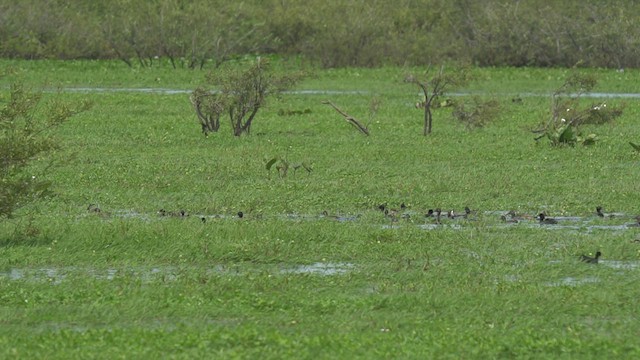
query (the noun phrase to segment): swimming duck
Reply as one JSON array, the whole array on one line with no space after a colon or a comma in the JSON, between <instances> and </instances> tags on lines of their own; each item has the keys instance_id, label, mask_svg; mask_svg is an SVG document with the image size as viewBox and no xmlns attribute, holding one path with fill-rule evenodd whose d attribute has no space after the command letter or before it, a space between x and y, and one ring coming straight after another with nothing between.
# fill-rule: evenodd
<instances>
[{"instance_id":1,"label":"swimming duck","mask_svg":"<svg viewBox=\"0 0 640 360\"><path fill-rule=\"evenodd\" d=\"M580 258L581 261L592 264L597 264L601 255L601 251L597 251L594 258L586 255L581 255Z\"/></svg>"},{"instance_id":2,"label":"swimming duck","mask_svg":"<svg viewBox=\"0 0 640 360\"><path fill-rule=\"evenodd\" d=\"M188 216L188 215L185 210L181 210L177 212L173 211L171 211L169 212L164 209L160 209L158 212L158 215L161 216L180 217L184 217Z\"/></svg>"},{"instance_id":3,"label":"swimming duck","mask_svg":"<svg viewBox=\"0 0 640 360\"><path fill-rule=\"evenodd\" d=\"M93 212L100 213L102 210L94 204L89 204L87 208L87 209L89 212Z\"/></svg>"},{"instance_id":4,"label":"swimming duck","mask_svg":"<svg viewBox=\"0 0 640 360\"><path fill-rule=\"evenodd\" d=\"M450 210L447 215L449 218L453 219L458 218L462 218L467 219L468 217L472 212L468 206L467 206L463 209L466 211L462 214L453 212L455 211L454 210Z\"/></svg>"},{"instance_id":5,"label":"swimming duck","mask_svg":"<svg viewBox=\"0 0 640 360\"><path fill-rule=\"evenodd\" d=\"M611 218L615 217L615 214L607 214L602 211L604 209L600 206L597 206L596 209L596 215L599 217L605 218L603 217Z\"/></svg>"},{"instance_id":6,"label":"swimming duck","mask_svg":"<svg viewBox=\"0 0 640 360\"><path fill-rule=\"evenodd\" d=\"M507 218L507 216L503 215L501 215L501 219L503 222L510 223L518 223L519 221L518 219L511 217Z\"/></svg>"},{"instance_id":7,"label":"swimming duck","mask_svg":"<svg viewBox=\"0 0 640 360\"><path fill-rule=\"evenodd\" d=\"M435 222L436 224L440 224L442 222L440 221L441 215L441 210L440 208L436 208L435 211L436 217Z\"/></svg>"},{"instance_id":8,"label":"swimming duck","mask_svg":"<svg viewBox=\"0 0 640 360\"><path fill-rule=\"evenodd\" d=\"M238 218L242 219L244 216L243 212L241 211L240 210L237 214Z\"/></svg>"},{"instance_id":9,"label":"swimming duck","mask_svg":"<svg viewBox=\"0 0 640 360\"><path fill-rule=\"evenodd\" d=\"M540 224L555 224L559 223L555 219L546 217L547 216L543 213L539 213L538 217Z\"/></svg>"},{"instance_id":10,"label":"swimming duck","mask_svg":"<svg viewBox=\"0 0 640 360\"><path fill-rule=\"evenodd\" d=\"M339 220L340 218L341 217L334 215L330 215L325 209L322 213L322 217L335 220Z\"/></svg>"},{"instance_id":11,"label":"swimming duck","mask_svg":"<svg viewBox=\"0 0 640 360\"><path fill-rule=\"evenodd\" d=\"M465 209L465 213L467 216L473 213L473 211L467 206L465 206L464 211Z\"/></svg>"}]
</instances>

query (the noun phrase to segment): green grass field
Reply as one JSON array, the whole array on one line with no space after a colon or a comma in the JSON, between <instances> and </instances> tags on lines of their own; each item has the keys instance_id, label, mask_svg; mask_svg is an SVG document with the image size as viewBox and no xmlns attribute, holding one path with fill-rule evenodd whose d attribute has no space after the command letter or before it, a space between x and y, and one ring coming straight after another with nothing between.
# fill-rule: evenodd
<instances>
[{"instance_id":1,"label":"green grass field","mask_svg":"<svg viewBox=\"0 0 640 360\"><path fill-rule=\"evenodd\" d=\"M50 97L93 101L93 108L70 119L57 131L64 149L53 156L62 163L49 174L58 196L0 223L0 357L8 358L456 358L638 358L638 305L640 272L639 228L625 227L640 212L639 155L627 143L640 141L637 124L640 102L632 98L584 99L585 104L605 100L609 106L625 105L623 115L610 124L585 127L600 138L594 146L551 147L545 139L536 144L531 130L549 117L550 93L562 83L569 69L473 69L476 80L461 91L497 97L501 104L500 116L483 129L468 131L451 117L451 108L435 109L433 135L422 137L422 113L414 107L419 90L402 82L407 68L318 70L296 88L320 93L288 93L259 112L250 136L234 137L226 120L219 133L204 138L186 93L173 94L126 91L71 92L60 88L154 88L190 90L202 83L205 73L171 68L131 69L117 62L0 61L0 67L9 70L0 81L0 105L6 104L9 84L19 79ZM640 93L640 71L588 70L599 78L598 92ZM497 212L509 210L534 215L542 211L551 216L578 216L582 220L561 222L560 226L540 226L533 220L506 227ZM477 211L473 220L448 220L438 227L422 215L432 208L461 211L466 205ZM264 164L273 157L313 164L311 174L301 169L280 177L274 167L268 172ZM322 100L329 100L370 126L371 136L362 136ZM395 208L405 202L409 219L388 219L376 208L383 203ZM580 263L578 255L603 252L601 265ZM611 220L593 216L599 204L607 211L627 214ZM160 208L192 214L185 218L159 217ZM370 119L369 108L373 98L382 100L378 113ZM356 219L339 222L322 212ZM86 211L90 203L104 210L99 214Z\"/></svg>"}]
</instances>

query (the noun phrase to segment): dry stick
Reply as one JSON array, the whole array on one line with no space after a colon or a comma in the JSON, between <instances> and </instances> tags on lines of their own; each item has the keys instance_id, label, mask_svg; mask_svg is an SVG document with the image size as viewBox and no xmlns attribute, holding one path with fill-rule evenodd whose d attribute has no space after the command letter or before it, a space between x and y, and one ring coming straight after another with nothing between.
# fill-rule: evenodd
<instances>
[{"instance_id":1,"label":"dry stick","mask_svg":"<svg viewBox=\"0 0 640 360\"><path fill-rule=\"evenodd\" d=\"M329 105L334 108L337 112L344 116L346 121L357 128L359 131L368 136L369 135L369 130L353 117L349 115L340 109L335 105L329 101L324 101L321 103Z\"/></svg>"}]
</instances>

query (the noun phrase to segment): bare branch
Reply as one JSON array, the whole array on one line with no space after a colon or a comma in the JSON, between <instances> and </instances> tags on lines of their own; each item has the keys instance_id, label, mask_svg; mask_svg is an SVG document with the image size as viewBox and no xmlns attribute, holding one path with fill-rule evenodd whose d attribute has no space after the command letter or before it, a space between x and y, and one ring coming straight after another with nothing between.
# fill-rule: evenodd
<instances>
[{"instance_id":1,"label":"bare branch","mask_svg":"<svg viewBox=\"0 0 640 360\"><path fill-rule=\"evenodd\" d=\"M368 136L370 135L369 131L366 126L363 125L356 119L343 111L331 102L329 101L324 101L321 103L328 105L332 107L345 118L345 120L353 126L357 128L360 132Z\"/></svg>"}]
</instances>

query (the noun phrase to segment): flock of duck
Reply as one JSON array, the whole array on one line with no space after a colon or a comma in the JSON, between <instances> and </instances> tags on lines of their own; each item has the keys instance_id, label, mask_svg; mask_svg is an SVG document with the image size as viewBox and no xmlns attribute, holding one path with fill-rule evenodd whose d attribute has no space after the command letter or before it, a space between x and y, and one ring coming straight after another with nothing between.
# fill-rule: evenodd
<instances>
[{"instance_id":1,"label":"flock of duck","mask_svg":"<svg viewBox=\"0 0 640 360\"><path fill-rule=\"evenodd\" d=\"M434 224L439 225L446 219L453 220L459 219L472 220L476 220L475 215L477 211L471 210L468 206L464 208L464 212L456 212L452 210L444 212L440 208L430 209L423 215L427 219L432 219ZM549 217L543 212L535 216L521 213L512 210L504 213L500 217L501 221L508 223L518 223L522 221L532 221L537 220L540 225L554 225L559 223L557 219ZM398 209L390 208L385 204L378 205L378 209L393 222L403 219L410 219L412 215L405 204L403 202ZM161 217L185 218L190 216L185 210L171 211L160 209L156 214ZM612 219L615 218L628 218L628 215L617 213L604 213L602 206L597 206L594 215L600 218ZM585 255L580 256L581 261L591 264L597 264L602 254L599 250L593 257ZM104 211L95 204L90 204L87 208L88 212L97 214L104 217L109 217L110 213ZM353 220L358 217L349 218L336 216L331 216L324 210L321 216L326 218L347 219ZM640 227L640 216L635 216L635 223L625 224L628 227ZM240 219L244 218L244 213L240 211L233 216ZM208 220L204 216L200 216L200 221L204 223ZM635 240L636 242L640 242L640 240Z\"/></svg>"},{"instance_id":2,"label":"flock of duck","mask_svg":"<svg viewBox=\"0 0 640 360\"><path fill-rule=\"evenodd\" d=\"M518 223L522 221L528 221L537 220L542 225L553 225L559 223L557 219L549 217L543 212L536 215L524 214L511 210L501 215L500 218L504 223ZM442 224L442 219L463 219L476 220L471 216L476 213L467 206L464 208L464 212L456 212L452 210L444 212L439 208L433 209L429 209L424 216L426 218L432 218L435 224ZM389 208L386 203L379 205L378 209L383 212L385 216L395 222L401 218L408 219L412 216L407 210L405 203L402 203L398 209ZM608 219L629 217L628 215L617 213L604 213L602 206L597 206L594 215L598 217ZM634 218L636 222L624 225L630 227L640 227L640 215ZM571 219L580 219L573 217Z\"/></svg>"},{"instance_id":3,"label":"flock of duck","mask_svg":"<svg viewBox=\"0 0 640 360\"><path fill-rule=\"evenodd\" d=\"M506 223L518 223L522 221L530 221L537 220L540 225L555 225L559 223L557 219L549 217L543 212L537 215L521 214L512 210L500 216L501 220ZM468 206L464 208L464 212L457 213L453 210L446 211L446 216L440 208L433 209L429 209L424 216L426 218L432 218L435 224L440 225L445 217L452 220L461 219L476 220L471 215L475 213ZM389 218L393 221L398 221L398 218L410 219L410 214L406 212L407 206L403 202L398 209L394 209L388 208L387 204L378 205L378 209L383 212L385 216ZM628 218L628 215L616 213L604 213L602 206L597 206L594 214L596 217L609 219L618 218ZM594 256L581 255L580 260L589 264L598 264L600 258L602 254L601 251L597 251ZM636 222L625 224L626 227L640 227L640 215L633 218ZM634 242L640 242L640 240L634 240Z\"/></svg>"}]
</instances>

